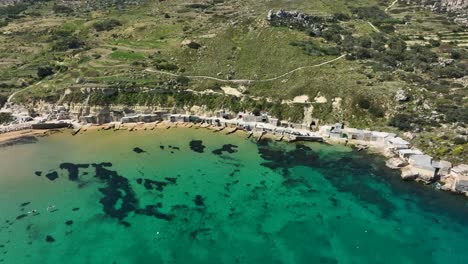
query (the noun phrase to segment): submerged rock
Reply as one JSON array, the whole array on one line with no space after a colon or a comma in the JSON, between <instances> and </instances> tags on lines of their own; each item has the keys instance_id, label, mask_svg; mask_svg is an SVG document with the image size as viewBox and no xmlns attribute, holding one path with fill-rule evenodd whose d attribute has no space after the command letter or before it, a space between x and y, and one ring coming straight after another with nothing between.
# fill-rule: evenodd
<instances>
[{"instance_id":1,"label":"submerged rock","mask_svg":"<svg viewBox=\"0 0 468 264\"><path fill-rule=\"evenodd\" d=\"M216 155L222 155L224 151L231 154L237 152L237 150L238 146L231 144L225 144L219 149L213 150L212 153Z\"/></svg>"},{"instance_id":2,"label":"submerged rock","mask_svg":"<svg viewBox=\"0 0 468 264\"><path fill-rule=\"evenodd\" d=\"M53 172L46 174L46 176L49 180L53 181L57 179L58 177L58 173L54 171L55 172Z\"/></svg>"},{"instance_id":3,"label":"submerged rock","mask_svg":"<svg viewBox=\"0 0 468 264\"><path fill-rule=\"evenodd\" d=\"M202 206L206 205L204 203L204 198L200 195L196 195L194 199L194 203L198 206Z\"/></svg>"},{"instance_id":4,"label":"submerged rock","mask_svg":"<svg viewBox=\"0 0 468 264\"><path fill-rule=\"evenodd\" d=\"M203 153L205 148L206 148L201 140L192 140L189 144L191 150L198 153Z\"/></svg>"},{"instance_id":5,"label":"submerged rock","mask_svg":"<svg viewBox=\"0 0 468 264\"><path fill-rule=\"evenodd\" d=\"M136 153L139 154L146 152L144 150L138 147L136 147L132 150Z\"/></svg>"},{"instance_id":6,"label":"submerged rock","mask_svg":"<svg viewBox=\"0 0 468 264\"><path fill-rule=\"evenodd\" d=\"M70 181L77 181L79 176L79 169L82 168L87 168L91 165L89 164L79 164L67 163L63 163L59 165L60 169L64 169L68 171L69 175L69 177L68 175Z\"/></svg>"}]
</instances>

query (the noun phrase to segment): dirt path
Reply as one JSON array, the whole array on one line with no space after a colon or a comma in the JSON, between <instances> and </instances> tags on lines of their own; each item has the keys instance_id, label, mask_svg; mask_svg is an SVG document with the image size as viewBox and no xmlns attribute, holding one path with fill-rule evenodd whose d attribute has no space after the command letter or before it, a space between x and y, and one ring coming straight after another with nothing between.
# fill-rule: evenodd
<instances>
[{"instance_id":1,"label":"dirt path","mask_svg":"<svg viewBox=\"0 0 468 264\"><path fill-rule=\"evenodd\" d=\"M375 30L373 31L376 31L378 33L382 32L374 25L369 21L366 22Z\"/></svg>"},{"instance_id":2,"label":"dirt path","mask_svg":"<svg viewBox=\"0 0 468 264\"><path fill-rule=\"evenodd\" d=\"M255 80L249 79L235 79L231 80L223 79L218 78L209 76L183 76L190 79L201 79L212 80L227 83L240 83L263 82L267 82L276 80L284 77L298 71L310 68L314 68L324 66L324 65L332 63L345 57L347 55L342 55L336 58L319 64L307 66L299 67L283 74L272 78L264 79L259 79ZM177 77L182 77L183 75L176 74L164 71L149 69L149 68L144 70L144 71Z\"/></svg>"},{"instance_id":3,"label":"dirt path","mask_svg":"<svg viewBox=\"0 0 468 264\"><path fill-rule=\"evenodd\" d=\"M396 0L392 2L385 10L385 12L388 12L394 5L398 3L398 0Z\"/></svg>"}]
</instances>

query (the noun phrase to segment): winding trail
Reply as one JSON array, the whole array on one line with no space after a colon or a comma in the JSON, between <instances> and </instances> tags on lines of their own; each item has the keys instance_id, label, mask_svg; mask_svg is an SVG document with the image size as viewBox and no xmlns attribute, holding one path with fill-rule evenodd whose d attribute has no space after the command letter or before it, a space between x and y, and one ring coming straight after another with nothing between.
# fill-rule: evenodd
<instances>
[{"instance_id":1,"label":"winding trail","mask_svg":"<svg viewBox=\"0 0 468 264\"><path fill-rule=\"evenodd\" d=\"M388 10L392 8L394 5L398 3L398 0L393 1L384 11L387 12L388 12Z\"/></svg>"},{"instance_id":2,"label":"winding trail","mask_svg":"<svg viewBox=\"0 0 468 264\"><path fill-rule=\"evenodd\" d=\"M276 80L284 77L298 71L310 68L314 68L319 67L332 63L345 57L347 55L345 54L338 57L328 61L319 64L307 66L299 67L283 74L278 76L266 79L259 79L255 80L251 79L235 79L231 80L223 79L218 78L209 76L183 76L190 79L201 79L212 80L220 82L229 83L240 83L263 82L267 82ZM181 75L164 71L156 70L147 68L143 71L161 74L176 77L181 77L184 75Z\"/></svg>"},{"instance_id":3,"label":"winding trail","mask_svg":"<svg viewBox=\"0 0 468 264\"><path fill-rule=\"evenodd\" d=\"M381 31L374 25L369 21L366 22L373 28L375 32L380 33Z\"/></svg>"}]
</instances>

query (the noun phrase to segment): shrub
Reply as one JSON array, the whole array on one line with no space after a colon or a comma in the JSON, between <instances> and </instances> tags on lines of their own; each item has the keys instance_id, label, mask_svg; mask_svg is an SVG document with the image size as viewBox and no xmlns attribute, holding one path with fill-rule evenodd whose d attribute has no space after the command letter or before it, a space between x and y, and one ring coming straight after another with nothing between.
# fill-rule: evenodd
<instances>
[{"instance_id":1,"label":"shrub","mask_svg":"<svg viewBox=\"0 0 468 264\"><path fill-rule=\"evenodd\" d=\"M455 148L452 152L453 155L457 156L461 155L464 151L464 147L463 146L459 146Z\"/></svg>"},{"instance_id":2,"label":"shrub","mask_svg":"<svg viewBox=\"0 0 468 264\"><path fill-rule=\"evenodd\" d=\"M53 44L52 49L54 51L66 51L70 49L77 49L82 47L83 45L84 47L84 42L78 38L74 36L68 36L59 39Z\"/></svg>"},{"instance_id":3,"label":"shrub","mask_svg":"<svg viewBox=\"0 0 468 264\"><path fill-rule=\"evenodd\" d=\"M73 9L67 6L63 5L54 5L53 8L54 13L58 13L67 14L73 13Z\"/></svg>"},{"instance_id":4,"label":"shrub","mask_svg":"<svg viewBox=\"0 0 468 264\"><path fill-rule=\"evenodd\" d=\"M161 70L172 71L176 71L178 68L178 66L173 63L166 61L168 60L162 59L155 59L153 63L153 65L157 68L155 69Z\"/></svg>"},{"instance_id":5,"label":"shrub","mask_svg":"<svg viewBox=\"0 0 468 264\"><path fill-rule=\"evenodd\" d=\"M401 130L409 130L411 127L411 116L407 114L397 114L391 118L389 122L389 125L397 128Z\"/></svg>"},{"instance_id":6,"label":"shrub","mask_svg":"<svg viewBox=\"0 0 468 264\"><path fill-rule=\"evenodd\" d=\"M14 4L16 5L11 5L1 6L0 9L0 16L5 16L9 18L17 18L19 14L27 9L27 5L25 4Z\"/></svg>"},{"instance_id":7,"label":"shrub","mask_svg":"<svg viewBox=\"0 0 468 264\"><path fill-rule=\"evenodd\" d=\"M3 124L8 123L12 121L13 121L13 119L10 113L0 113L0 124Z\"/></svg>"},{"instance_id":8,"label":"shrub","mask_svg":"<svg viewBox=\"0 0 468 264\"><path fill-rule=\"evenodd\" d=\"M49 66L41 66L43 67L39 67L37 71L37 76L41 79L42 79L53 74L54 74L53 68Z\"/></svg>"},{"instance_id":9,"label":"shrub","mask_svg":"<svg viewBox=\"0 0 468 264\"><path fill-rule=\"evenodd\" d=\"M468 107L460 107L453 105L441 105L437 107L437 111L444 114L445 116L445 120L448 122L458 122L467 123L468 121Z\"/></svg>"},{"instance_id":10,"label":"shrub","mask_svg":"<svg viewBox=\"0 0 468 264\"><path fill-rule=\"evenodd\" d=\"M455 137L453 141L455 143L453 144L460 145L467 143L467 141L464 137L460 136L456 137Z\"/></svg>"},{"instance_id":11,"label":"shrub","mask_svg":"<svg viewBox=\"0 0 468 264\"><path fill-rule=\"evenodd\" d=\"M344 13L337 13L333 15L333 18L338 21L346 21L350 20L350 16Z\"/></svg>"},{"instance_id":12,"label":"shrub","mask_svg":"<svg viewBox=\"0 0 468 264\"><path fill-rule=\"evenodd\" d=\"M385 116L385 112L383 108L379 105L373 104L369 109L369 113L373 115L374 117L381 118Z\"/></svg>"},{"instance_id":13,"label":"shrub","mask_svg":"<svg viewBox=\"0 0 468 264\"><path fill-rule=\"evenodd\" d=\"M9 98L5 95L0 94L0 108L2 108L7 101L8 99Z\"/></svg>"},{"instance_id":14,"label":"shrub","mask_svg":"<svg viewBox=\"0 0 468 264\"><path fill-rule=\"evenodd\" d=\"M97 31L109 31L119 26L122 26L122 24L119 20L113 19L107 19L107 20L96 22L93 24L93 28Z\"/></svg>"},{"instance_id":15,"label":"shrub","mask_svg":"<svg viewBox=\"0 0 468 264\"><path fill-rule=\"evenodd\" d=\"M369 109L371 105L371 102L366 98L359 98L357 103L360 108L365 109Z\"/></svg>"}]
</instances>

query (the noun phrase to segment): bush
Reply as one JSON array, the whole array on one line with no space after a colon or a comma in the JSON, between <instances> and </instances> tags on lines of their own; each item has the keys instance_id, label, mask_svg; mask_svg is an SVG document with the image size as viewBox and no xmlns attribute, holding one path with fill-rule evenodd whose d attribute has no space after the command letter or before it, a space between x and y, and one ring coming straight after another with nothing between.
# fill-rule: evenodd
<instances>
[{"instance_id":1,"label":"bush","mask_svg":"<svg viewBox=\"0 0 468 264\"><path fill-rule=\"evenodd\" d=\"M113 19L107 19L107 20L96 22L93 24L93 28L97 31L109 31L119 26L122 26L122 24L119 20Z\"/></svg>"},{"instance_id":2,"label":"bush","mask_svg":"<svg viewBox=\"0 0 468 264\"><path fill-rule=\"evenodd\" d=\"M153 63L153 65L157 68L155 69L161 70L172 71L176 71L178 68L178 66L173 63L166 61L168 60L162 59L155 59Z\"/></svg>"},{"instance_id":3,"label":"bush","mask_svg":"<svg viewBox=\"0 0 468 264\"><path fill-rule=\"evenodd\" d=\"M464 150L463 146L459 146L455 148L452 152L453 155L457 156L461 155L464 151Z\"/></svg>"},{"instance_id":4,"label":"bush","mask_svg":"<svg viewBox=\"0 0 468 264\"><path fill-rule=\"evenodd\" d=\"M385 116L385 112L383 108L379 105L373 104L369 109L369 113L373 115L375 117L379 118L383 118Z\"/></svg>"},{"instance_id":5,"label":"bush","mask_svg":"<svg viewBox=\"0 0 468 264\"><path fill-rule=\"evenodd\" d=\"M344 13L337 13L333 15L334 20L341 21L349 21L351 19L350 16Z\"/></svg>"},{"instance_id":6,"label":"bush","mask_svg":"<svg viewBox=\"0 0 468 264\"><path fill-rule=\"evenodd\" d=\"M4 106L8 99L9 98L5 95L0 94L0 108L2 108Z\"/></svg>"},{"instance_id":7,"label":"bush","mask_svg":"<svg viewBox=\"0 0 468 264\"><path fill-rule=\"evenodd\" d=\"M3 124L8 123L12 121L13 121L13 119L10 113L0 113L0 124Z\"/></svg>"},{"instance_id":8,"label":"bush","mask_svg":"<svg viewBox=\"0 0 468 264\"><path fill-rule=\"evenodd\" d=\"M371 102L366 98L359 98L357 103L360 108L362 109L366 109L366 110L370 108L371 104Z\"/></svg>"},{"instance_id":9,"label":"bush","mask_svg":"<svg viewBox=\"0 0 468 264\"><path fill-rule=\"evenodd\" d=\"M461 145L467 143L467 141L464 137L460 136L456 137L455 137L453 141L453 143L457 145Z\"/></svg>"},{"instance_id":10,"label":"bush","mask_svg":"<svg viewBox=\"0 0 468 264\"><path fill-rule=\"evenodd\" d=\"M389 125L397 128L401 130L409 130L411 127L411 116L407 114L396 114L394 117L393 116L389 122Z\"/></svg>"},{"instance_id":11,"label":"bush","mask_svg":"<svg viewBox=\"0 0 468 264\"><path fill-rule=\"evenodd\" d=\"M84 42L78 38L74 36L69 36L58 39L53 45L52 48L53 51L66 51L70 49L76 49L80 48L84 46Z\"/></svg>"},{"instance_id":12,"label":"bush","mask_svg":"<svg viewBox=\"0 0 468 264\"><path fill-rule=\"evenodd\" d=\"M9 18L17 18L19 14L27 9L27 5L25 4L16 4L14 5L8 5L0 7L0 16L5 16Z\"/></svg>"},{"instance_id":13,"label":"bush","mask_svg":"<svg viewBox=\"0 0 468 264\"><path fill-rule=\"evenodd\" d=\"M53 68L49 66L42 66L44 67L39 67L37 71L37 76L41 79L42 79L53 74L54 74Z\"/></svg>"},{"instance_id":14,"label":"bush","mask_svg":"<svg viewBox=\"0 0 468 264\"><path fill-rule=\"evenodd\" d=\"M73 9L67 6L63 5L54 5L53 8L54 13L55 13L59 14L57 13L68 14L73 13Z\"/></svg>"},{"instance_id":15,"label":"bush","mask_svg":"<svg viewBox=\"0 0 468 264\"><path fill-rule=\"evenodd\" d=\"M460 107L453 105L441 105L437 107L437 111L445 115L445 120L452 123L454 122L458 122L467 123L468 121L468 108L466 107Z\"/></svg>"}]
</instances>

